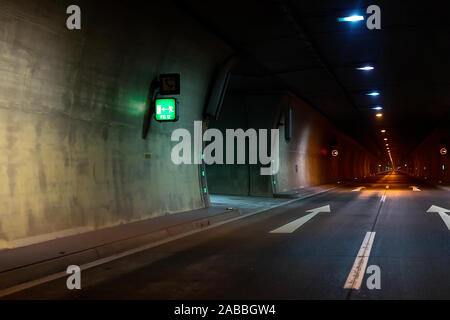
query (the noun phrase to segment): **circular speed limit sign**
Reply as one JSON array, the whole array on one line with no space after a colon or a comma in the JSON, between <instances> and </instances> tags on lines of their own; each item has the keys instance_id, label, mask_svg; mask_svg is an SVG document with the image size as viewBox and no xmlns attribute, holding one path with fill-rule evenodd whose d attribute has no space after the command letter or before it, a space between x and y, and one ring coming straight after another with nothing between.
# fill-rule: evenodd
<instances>
[{"instance_id":1,"label":"circular speed limit sign","mask_svg":"<svg viewBox=\"0 0 450 320\"><path fill-rule=\"evenodd\" d=\"M339 154L338 150L332 150L331 154L333 155L331 156L337 157Z\"/></svg>"},{"instance_id":2,"label":"circular speed limit sign","mask_svg":"<svg viewBox=\"0 0 450 320\"><path fill-rule=\"evenodd\" d=\"M445 147L440 149L440 154L442 155L446 155L447 154L447 150Z\"/></svg>"}]
</instances>

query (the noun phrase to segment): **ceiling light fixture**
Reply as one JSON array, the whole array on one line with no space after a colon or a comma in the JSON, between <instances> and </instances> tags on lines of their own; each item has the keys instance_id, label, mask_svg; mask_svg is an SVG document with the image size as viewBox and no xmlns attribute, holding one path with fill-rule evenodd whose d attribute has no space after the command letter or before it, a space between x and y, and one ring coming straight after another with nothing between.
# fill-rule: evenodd
<instances>
[{"instance_id":1,"label":"ceiling light fixture","mask_svg":"<svg viewBox=\"0 0 450 320\"><path fill-rule=\"evenodd\" d=\"M363 21L364 19L364 17L359 15L350 15L352 16L342 17L338 18L338 22L354 22Z\"/></svg>"}]
</instances>

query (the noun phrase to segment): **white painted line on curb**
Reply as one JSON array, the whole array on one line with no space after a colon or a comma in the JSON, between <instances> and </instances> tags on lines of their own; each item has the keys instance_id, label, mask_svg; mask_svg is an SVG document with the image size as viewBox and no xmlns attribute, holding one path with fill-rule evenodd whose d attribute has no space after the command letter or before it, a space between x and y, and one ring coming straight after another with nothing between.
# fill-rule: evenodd
<instances>
[{"instance_id":1,"label":"white painted line on curb","mask_svg":"<svg viewBox=\"0 0 450 320\"><path fill-rule=\"evenodd\" d=\"M371 250L374 240L376 232L367 232L351 270L344 286L344 289L352 289L359 290L364 276Z\"/></svg>"}]
</instances>

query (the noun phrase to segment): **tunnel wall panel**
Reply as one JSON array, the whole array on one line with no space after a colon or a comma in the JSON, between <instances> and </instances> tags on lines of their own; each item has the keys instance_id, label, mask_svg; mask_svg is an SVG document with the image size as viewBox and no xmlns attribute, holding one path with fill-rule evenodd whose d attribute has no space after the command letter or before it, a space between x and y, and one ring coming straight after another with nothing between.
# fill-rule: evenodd
<instances>
[{"instance_id":1,"label":"tunnel wall panel","mask_svg":"<svg viewBox=\"0 0 450 320\"><path fill-rule=\"evenodd\" d=\"M448 153L445 155L441 155L440 150L445 147L449 151L450 132L448 128L437 128L425 138L423 142L405 159L404 163L400 163L402 170L407 172L410 174L428 181L432 183L442 184L446 184L450 183L450 162Z\"/></svg>"},{"instance_id":2,"label":"tunnel wall panel","mask_svg":"<svg viewBox=\"0 0 450 320\"><path fill-rule=\"evenodd\" d=\"M271 196L275 193L284 192L307 187L364 177L376 172L377 168L377 161L372 155L351 138L341 132L319 113L299 98L288 92L274 92L270 93L231 93L226 96L220 120L211 122L210 127L220 128L223 132L225 128L241 128L245 130L249 128L280 128L280 170L275 176L261 176L259 171L260 165L250 165L247 173L245 169L227 165L212 165L207 167L209 189L211 193L233 194L238 195ZM278 120L283 123L283 110L289 106L293 111L293 137L288 143L285 139L283 124L279 125ZM236 189L233 180L238 175L243 181L249 179L249 185L242 185ZM339 157L332 157L330 153L335 146L339 152Z\"/></svg>"},{"instance_id":3,"label":"tunnel wall panel","mask_svg":"<svg viewBox=\"0 0 450 320\"><path fill-rule=\"evenodd\" d=\"M197 165L175 166L170 159L173 144L170 140L172 131L177 128L185 128L193 133L193 120L200 120L215 66L226 59L231 50L197 23L168 2L152 3L151 13L136 5L133 12L121 10L125 2L105 1L11 1L0 1L0 177L0 249L44 240L147 218L203 207ZM141 139L144 109L150 82L157 74L174 72L181 73L180 121L175 123L156 123L154 119L146 141ZM66 9L69 4L80 4L82 11L82 30L70 31L66 28ZM123 19L124 11L136 19Z\"/></svg>"}]
</instances>

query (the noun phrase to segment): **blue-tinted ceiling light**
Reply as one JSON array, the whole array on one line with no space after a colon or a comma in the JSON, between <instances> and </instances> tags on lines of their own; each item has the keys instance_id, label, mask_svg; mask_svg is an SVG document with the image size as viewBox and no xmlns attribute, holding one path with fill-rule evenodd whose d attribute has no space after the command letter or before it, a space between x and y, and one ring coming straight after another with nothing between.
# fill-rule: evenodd
<instances>
[{"instance_id":1,"label":"blue-tinted ceiling light","mask_svg":"<svg viewBox=\"0 0 450 320\"><path fill-rule=\"evenodd\" d=\"M372 91L374 92L370 92L365 95L372 96L378 96L381 94L377 91Z\"/></svg>"},{"instance_id":2,"label":"blue-tinted ceiling light","mask_svg":"<svg viewBox=\"0 0 450 320\"><path fill-rule=\"evenodd\" d=\"M359 15L351 15L353 16L342 17L338 18L338 22L356 22L364 20L364 17Z\"/></svg>"},{"instance_id":3,"label":"blue-tinted ceiling light","mask_svg":"<svg viewBox=\"0 0 450 320\"><path fill-rule=\"evenodd\" d=\"M376 110L383 110L383 107L379 106L375 106L377 107L374 107L371 109Z\"/></svg>"},{"instance_id":4,"label":"blue-tinted ceiling light","mask_svg":"<svg viewBox=\"0 0 450 320\"><path fill-rule=\"evenodd\" d=\"M364 67L360 67L356 68L357 70L362 71L369 71L374 70L374 67L372 66L362 66Z\"/></svg>"}]
</instances>

